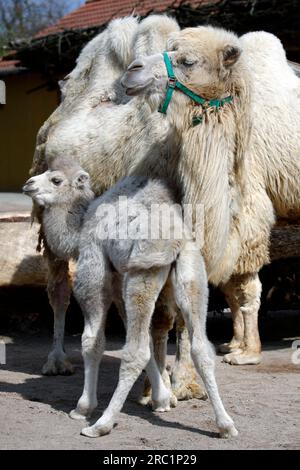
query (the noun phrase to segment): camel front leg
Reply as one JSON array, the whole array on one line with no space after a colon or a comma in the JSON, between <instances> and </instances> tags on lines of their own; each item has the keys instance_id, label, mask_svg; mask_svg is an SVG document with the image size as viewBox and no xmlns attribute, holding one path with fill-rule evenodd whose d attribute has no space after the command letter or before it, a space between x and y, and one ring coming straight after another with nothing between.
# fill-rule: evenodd
<instances>
[{"instance_id":1,"label":"camel front leg","mask_svg":"<svg viewBox=\"0 0 300 470\"><path fill-rule=\"evenodd\" d=\"M177 335L176 343L177 347L175 364L173 369L171 379L173 392L178 400L186 400L194 398L205 400L207 399L207 394L204 388L198 383L198 376L191 357L191 345L188 331L181 313L178 313L176 321L176 337Z\"/></svg>"},{"instance_id":2,"label":"camel front leg","mask_svg":"<svg viewBox=\"0 0 300 470\"><path fill-rule=\"evenodd\" d=\"M241 309L239 297L236 294L235 280L231 279L231 280L221 287L226 299L228 305L231 311L232 318L233 324L233 336L230 342L222 343L217 349L222 353L229 353L233 352L238 353L242 352L243 347L244 333L244 320L243 315Z\"/></svg>"},{"instance_id":3,"label":"camel front leg","mask_svg":"<svg viewBox=\"0 0 300 470\"><path fill-rule=\"evenodd\" d=\"M84 317L84 329L82 337L82 351L84 362L84 386L82 394L75 409L70 412L70 417L74 419L85 419L91 416L98 403L97 398L97 388L99 367L105 347L105 329L107 313L112 302L112 293L113 277L106 259L101 252L92 252L90 253L83 252L78 261L78 267L74 283L74 294L82 310Z\"/></svg>"},{"instance_id":4,"label":"camel front leg","mask_svg":"<svg viewBox=\"0 0 300 470\"><path fill-rule=\"evenodd\" d=\"M232 299L231 302L239 301L239 313L234 319L236 323L235 327L241 334L242 328L239 329L240 317L242 314L244 330L243 338L239 345L239 347L232 352L224 356L224 362L235 365L258 364L261 362L261 345L258 327L258 314L260 305L261 283L256 272L247 274L236 276L230 280L227 289L228 296Z\"/></svg>"},{"instance_id":5,"label":"camel front leg","mask_svg":"<svg viewBox=\"0 0 300 470\"><path fill-rule=\"evenodd\" d=\"M82 434L88 437L95 437L102 436L109 433L113 427L128 395L134 383L144 368L148 365L148 369L150 376L153 380L152 384L155 390L157 403L157 408L162 407L166 410L170 407L168 396L169 391L165 387L162 380L157 381L155 376L158 371L151 371L153 364L148 364L151 358L151 340L149 332L151 319L152 317L157 297L168 276L168 267L146 272L138 272L126 275L124 283L124 295L125 301L127 322L126 343L123 351L119 375L119 379L117 387L108 406L101 417L95 424L82 430Z\"/></svg>"},{"instance_id":6,"label":"camel front leg","mask_svg":"<svg viewBox=\"0 0 300 470\"><path fill-rule=\"evenodd\" d=\"M49 301L54 313L54 330L53 343L46 362L41 370L44 375L68 375L73 374L74 368L70 362L65 352L64 347L65 315L70 301L71 290L71 286L68 269L68 262L63 261L56 259L52 253L47 249L46 254L48 262L48 282L47 289Z\"/></svg>"}]
</instances>

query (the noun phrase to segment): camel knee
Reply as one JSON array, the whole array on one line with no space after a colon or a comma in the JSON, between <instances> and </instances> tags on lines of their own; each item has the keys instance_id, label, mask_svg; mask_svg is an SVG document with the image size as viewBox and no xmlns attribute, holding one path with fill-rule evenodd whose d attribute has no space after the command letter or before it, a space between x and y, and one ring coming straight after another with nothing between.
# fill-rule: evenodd
<instances>
[{"instance_id":1,"label":"camel knee","mask_svg":"<svg viewBox=\"0 0 300 470\"><path fill-rule=\"evenodd\" d=\"M94 276L90 275L88 271L84 270L83 271L79 265L80 272L78 271L75 278L73 288L74 295L79 304L84 305L88 304L92 301L99 302L99 295L103 288L101 281L97 275L97 272L94 272Z\"/></svg>"},{"instance_id":2,"label":"camel knee","mask_svg":"<svg viewBox=\"0 0 300 470\"><path fill-rule=\"evenodd\" d=\"M105 336L104 332L100 332L100 334L96 335L89 334L84 332L82 336L82 353L84 357L98 357L99 353L100 355L104 349L105 345Z\"/></svg>"},{"instance_id":3,"label":"camel knee","mask_svg":"<svg viewBox=\"0 0 300 470\"><path fill-rule=\"evenodd\" d=\"M240 300L240 309L244 318L244 322L248 322L250 318L257 318L260 307L261 301L261 293L262 287L261 283L257 274L253 274L255 275L248 276L245 283L241 285L241 290L239 298Z\"/></svg>"},{"instance_id":4,"label":"camel knee","mask_svg":"<svg viewBox=\"0 0 300 470\"><path fill-rule=\"evenodd\" d=\"M141 344L140 346L136 347L125 346L123 352L122 359L121 370L128 370L128 369L136 371L142 371L147 365L151 357L150 345L146 346Z\"/></svg>"},{"instance_id":5,"label":"camel knee","mask_svg":"<svg viewBox=\"0 0 300 470\"><path fill-rule=\"evenodd\" d=\"M198 338L193 338L191 342L191 355L194 362L198 363L199 367L204 368L213 368L215 363L215 353L213 345L207 340L201 342Z\"/></svg>"},{"instance_id":6,"label":"camel knee","mask_svg":"<svg viewBox=\"0 0 300 470\"><path fill-rule=\"evenodd\" d=\"M262 285L259 278L257 273L251 273L241 277L237 280L241 284L236 286L236 290L238 295L238 298L241 304L241 305L254 304L259 304L260 300L260 297L262 289Z\"/></svg>"}]
</instances>

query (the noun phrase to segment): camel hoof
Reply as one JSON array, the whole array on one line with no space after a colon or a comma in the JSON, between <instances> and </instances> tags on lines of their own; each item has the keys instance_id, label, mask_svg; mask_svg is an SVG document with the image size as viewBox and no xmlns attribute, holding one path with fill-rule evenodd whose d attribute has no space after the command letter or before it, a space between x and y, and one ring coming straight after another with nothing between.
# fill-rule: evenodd
<instances>
[{"instance_id":1,"label":"camel hoof","mask_svg":"<svg viewBox=\"0 0 300 470\"><path fill-rule=\"evenodd\" d=\"M165 412L169 412L171 409L170 405L164 406L157 406L157 408L155 404L153 404L153 408L152 408L154 412L158 412L162 413Z\"/></svg>"},{"instance_id":2,"label":"camel hoof","mask_svg":"<svg viewBox=\"0 0 300 470\"><path fill-rule=\"evenodd\" d=\"M223 362L227 363L231 365L256 365L260 363L261 361L261 354L257 353L248 353L244 352L242 353L234 353L228 354L223 357Z\"/></svg>"},{"instance_id":3,"label":"camel hoof","mask_svg":"<svg viewBox=\"0 0 300 470\"><path fill-rule=\"evenodd\" d=\"M152 401L151 396L147 395L147 396L142 395L142 396L138 398L137 403L143 406L151 406Z\"/></svg>"},{"instance_id":4,"label":"camel hoof","mask_svg":"<svg viewBox=\"0 0 300 470\"><path fill-rule=\"evenodd\" d=\"M171 408L175 408L176 407L178 402L177 398L174 394L173 392L170 397L170 404Z\"/></svg>"},{"instance_id":5,"label":"camel hoof","mask_svg":"<svg viewBox=\"0 0 300 470\"><path fill-rule=\"evenodd\" d=\"M231 437L236 437L238 434L238 432L233 423L230 425L223 428L220 428L220 437L223 438L227 439Z\"/></svg>"},{"instance_id":6,"label":"camel hoof","mask_svg":"<svg viewBox=\"0 0 300 470\"><path fill-rule=\"evenodd\" d=\"M218 346L218 352L222 353L223 354L235 352L242 352L238 344L230 343L223 343Z\"/></svg>"},{"instance_id":7,"label":"camel hoof","mask_svg":"<svg viewBox=\"0 0 300 470\"><path fill-rule=\"evenodd\" d=\"M109 423L110 424L102 425L95 425L81 429L81 435L92 438L95 438L103 436L109 434L111 431L113 426Z\"/></svg>"},{"instance_id":8,"label":"camel hoof","mask_svg":"<svg viewBox=\"0 0 300 470\"><path fill-rule=\"evenodd\" d=\"M61 356L53 357L50 356L47 361L44 365L42 369L42 374L45 375L49 376L64 375L72 375L74 372L74 368L70 361L69 360L66 355Z\"/></svg>"},{"instance_id":9,"label":"camel hoof","mask_svg":"<svg viewBox=\"0 0 300 470\"><path fill-rule=\"evenodd\" d=\"M206 392L197 382L193 382L188 384L183 384L181 387L173 389L172 390L175 396L179 401L188 400L195 398L201 400L206 400L208 397Z\"/></svg>"},{"instance_id":10,"label":"camel hoof","mask_svg":"<svg viewBox=\"0 0 300 470\"><path fill-rule=\"evenodd\" d=\"M167 397L160 400L152 400L152 410L160 413L164 413L166 411L170 411L171 409L171 399L173 394L169 393ZM177 400L175 396L176 402L177 404ZM173 402L174 403L175 403L174 399Z\"/></svg>"},{"instance_id":11,"label":"camel hoof","mask_svg":"<svg viewBox=\"0 0 300 470\"><path fill-rule=\"evenodd\" d=\"M93 428L93 426L89 427L87 427L82 429L81 431L81 435L92 438L96 438L101 436L101 434L99 434L97 430Z\"/></svg>"},{"instance_id":12,"label":"camel hoof","mask_svg":"<svg viewBox=\"0 0 300 470\"><path fill-rule=\"evenodd\" d=\"M85 420L90 416L87 412L87 414L80 413L82 412L77 411L77 409L74 409L69 413L69 417L72 419L77 420Z\"/></svg>"},{"instance_id":13,"label":"camel hoof","mask_svg":"<svg viewBox=\"0 0 300 470\"><path fill-rule=\"evenodd\" d=\"M141 396L137 401L137 403L143 406L151 407L153 411L160 411L155 406L155 405L152 400L151 396ZM178 401L175 395L172 393L169 399L170 401L170 406L171 408L175 408L177 405ZM166 411L169 411L170 407L169 409Z\"/></svg>"}]
</instances>

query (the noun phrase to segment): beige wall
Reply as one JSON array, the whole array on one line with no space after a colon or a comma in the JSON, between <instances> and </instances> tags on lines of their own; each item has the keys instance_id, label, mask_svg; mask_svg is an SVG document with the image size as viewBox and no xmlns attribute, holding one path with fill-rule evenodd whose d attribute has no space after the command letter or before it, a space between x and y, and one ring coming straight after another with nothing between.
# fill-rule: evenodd
<instances>
[{"instance_id":1,"label":"beige wall","mask_svg":"<svg viewBox=\"0 0 300 470\"><path fill-rule=\"evenodd\" d=\"M6 105L0 105L0 191L20 191L23 183L27 177L33 156L37 131L42 124L57 106L58 102L58 96L57 91L50 91L45 87L34 91L32 90L46 83L38 74L32 73L24 73L20 75L14 75L2 78L6 84Z\"/></svg>"}]
</instances>

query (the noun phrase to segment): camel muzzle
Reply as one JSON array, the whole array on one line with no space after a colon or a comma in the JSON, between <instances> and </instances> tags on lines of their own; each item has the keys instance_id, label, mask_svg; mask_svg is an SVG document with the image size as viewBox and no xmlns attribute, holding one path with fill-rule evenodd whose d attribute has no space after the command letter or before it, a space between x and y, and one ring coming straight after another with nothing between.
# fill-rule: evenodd
<instances>
[{"instance_id":1,"label":"camel muzzle","mask_svg":"<svg viewBox=\"0 0 300 470\"><path fill-rule=\"evenodd\" d=\"M35 186L36 181L34 177L27 180L22 189L23 193L29 196L37 192L39 187Z\"/></svg>"},{"instance_id":2,"label":"camel muzzle","mask_svg":"<svg viewBox=\"0 0 300 470\"><path fill-rule=\"evenodd\" d=\"M130 96L135 95L142 91L149 86L152 82L154 77L149 69L141 59L137 59L131 63L128 67L126 72L121 80L121 84L126 90L126 94Z\"/></svg>"}]
</instances>

